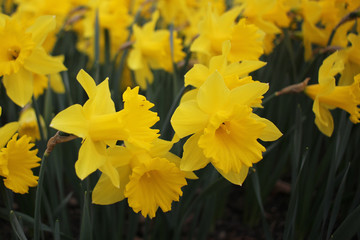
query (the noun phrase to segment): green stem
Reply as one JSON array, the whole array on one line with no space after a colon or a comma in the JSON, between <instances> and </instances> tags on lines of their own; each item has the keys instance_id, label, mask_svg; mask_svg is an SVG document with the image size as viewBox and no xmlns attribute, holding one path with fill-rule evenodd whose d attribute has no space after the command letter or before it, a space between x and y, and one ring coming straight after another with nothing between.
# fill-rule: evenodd
<instances>
[{"instance_id":1,"label":"green stem","mask_svg":"<svg viewBox=\"0 0 360 240\"><path fill-rule=\"evenodd\" d=\"M176 240L180 239L180 238L182 227L186 219L186 218L190 212L204 197L209 195L209 194L214 192L214 189L228 182L222 177L220 177L217 179L209 185L192 201L186 206L184 206L185 211L183 215L182 215L179 223L175 230L174 239Z\"/></svg>"},{"instance_id":2,"label":"green stem","mask_svg":"<svg viewBox=\"0 0 360 240\"><path fill-rule=\"evenodd\" d=\"M167 131L169 127L170 120L172 116L180 101L180 100L186 89L186 88L187 87L183 86L178 93L178 94L174 100L165 119L163 126L161 130L161 134L165 134Z\"/></svg>"},{"instance_id":3,"label":"green stem","mask_svg":"<svg viewBox=\"0 0 360 240\"><path fill-rule=\"evenodd\" d=\"M41 140L43 144L41 145L45 146L44 141L45 141L45 137L42 126L41 127L40 114L41 116L40 112L39 107L36 100L34 96L32 96L32 100L35 111L37 122L40 134Z\"/></svg>"},{"instance_id":4,"label":"green stem","mask_svg":"<svg viewBox=\"0 0 360 240\"><path fill-rule=\"evenodd\" d=\"M264 99L262 103L264 105L271 100L277 96L275 91L274 93L273 93L265 98Z\"/></svg>"},{"instance_id":5,"label":"green stem","mask_svg":"<svg viewBox=\"0 0 360 240\"><path fill-rule=\"evenodd\" d=\"M3 182L3 180L4 179L0 178L0 189L2 197L6 207L7 210L10 214L11 206L11 201L8 194L8 191Z\"/></svg>"},{"instance_id":6,"label":"green stem","mask_svg":"<svg viewBox=\"0 0 360 240\"><path fill-rule=\"evenodd\" d=\"M45 172L46 164L46 162L48 155L47 153L44 153L42 158L39 175L38 184L36 191L35 205L34 222L34 240L39 240L41 231L40 227L41 223L41 201L43 190L43 184Z\"/></svg>"}]
</instances>

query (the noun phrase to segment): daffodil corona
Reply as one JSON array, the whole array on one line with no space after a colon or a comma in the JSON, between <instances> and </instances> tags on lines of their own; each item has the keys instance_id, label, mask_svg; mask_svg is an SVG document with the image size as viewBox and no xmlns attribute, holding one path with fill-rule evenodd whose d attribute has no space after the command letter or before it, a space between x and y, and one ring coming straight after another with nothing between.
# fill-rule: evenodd
<instances>
[{"instance_id":1,"label":"daffodil corona","mask_svg":"<svg viewBox=\"0 0 360 240\"><path fill-rule=\"evenodd\" d=\"M156 139L148 150L125 142L125 146L118 146L107 149L107 157L117 169L120 177L120 185L118 188L114 186L108 176L102 174L93 192L93 203L98 204L111 204L122 200L127 197L129 205L136 212L140 212L144 217L148 216L151 218L155 217L156 212L159 207L165 212L170 211L172 201L178 201L182 193L181 188L187 184L185 178L195 179L197 177L191 172L184 172L179 169L180 158L169 152L174 142Z\"/></svg>"},{"instance_id":2,"label":"daffodil corona","mask_svg":"<svg viewBox=\"0 0 360 240\"><path fill-rule=\"evenodd\" d=\"M37 186L37 181L38 177L33 175L32 168L38 167L39 165L40 158L36 156L38 150L29 150L35 145L30 143L31 138L27 136L24 136L17 140L17 134L15 134L8 143L6 147L1 149L0 154L0 175L4 177L4 183L6 187L10 189L14 192L23 194L28 192L29 187Z\"/></svg>"}]
</instances>

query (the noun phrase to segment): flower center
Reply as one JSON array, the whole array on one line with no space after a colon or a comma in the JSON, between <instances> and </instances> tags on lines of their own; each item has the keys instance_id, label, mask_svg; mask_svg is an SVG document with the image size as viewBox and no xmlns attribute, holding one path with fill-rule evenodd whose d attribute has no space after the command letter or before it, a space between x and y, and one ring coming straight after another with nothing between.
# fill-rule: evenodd
<instances>
[{"instance_id":1,"label":"flower center","mask_svg":"<svg viewBox=\"0 0 360 240\"><path fill-rule=\"evenodd\" d=\"M16 60L18 57L20 53L20 48L16 46L15 46L8 48L7 52L8 56L8 58L11 62L11 60Z\"/></svg>"},{"instance_id":2,"label":"flower center","mask_svg":"<svg viewBox=\"0 0 360 240\"><path fill-rule=\"evenodd\" d=\"M230 128L229 123L223 122L217 130L218 134L220 131L227 134L230 134L231 132L229 126Z\"/></svg>"}]
</instances>

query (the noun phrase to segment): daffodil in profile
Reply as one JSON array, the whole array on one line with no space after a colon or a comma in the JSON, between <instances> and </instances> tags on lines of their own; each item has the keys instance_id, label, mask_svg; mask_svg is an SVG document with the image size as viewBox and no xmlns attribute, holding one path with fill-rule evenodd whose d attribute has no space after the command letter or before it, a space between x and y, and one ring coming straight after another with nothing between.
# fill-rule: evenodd
<instances>
[{"instance_id":1,"label":"daffodil in profile","mask_svg":"<svg viewBox=\"0 0 360 240\"><path fill-rule=\"evenodd\" d=\"M187 141L184 146L184 153L180 166L181 170L192 171L205 167L208 163L212 163L217 170L227 179L235 184L241 185L247 175L248 168L262 159L262 153L266 149L258 142L258 138L264 141L273 141L279 138L282 134L272 122L253 113L252 104L268 90L268 84L257 82L252 82L230 89L226 86L223 77L216 71L207 78L207 79L199 89L195 97L187 101L182 101L172 117L171 122L176 134L181 138L192 135Z\"/></svg>"},{"instance_id":2,"label":"daffodil in profile","mask_svg":"<svg viewBox=\"0 0 360 240\"><path fill-rule=\"evenodd\" d=\"M22 107L29 102L34 91L34 73L43 75L57 73L66 70L66 67L57 59L47 54L42 45L48 33L55 29L55 20L53 16L43 16L38 18L32 26L26 28L19 24L17 20L1 14L0 19L0 76L3 76L3 82L6 92L10 99L18 105Z\"/></svg>"},{"instance_id":3,"label":"daffodil in profile","mask_svg":"<svg viewBox=\"0 0 360 240\"><path fill-rule=\"evenodd\" d=\"M184 172L179 169L180 159L179 157L169 152L174 142L156 139L153 143L151 148L147 150L143 148L125 142L125 146L118 146L108 149L108 157L112 164L117 167L117 170L120 176L120 187L116 188L112 183L108 176L102 174L93 192L93 203L98 204L111 204L127 198L129 205L136 212L140 212L144 217L148 216L151 218L155 217L156 212L159 207L165 212L170 211L172 202L177 201L182 194L181 188L187 184L185 178L195 179L197 177L191 172Z\"/></svg>"},{"instance_id":4,"label":"daffodil in profile","mask_svg":"<svg viewBox=\"0 0 360 240\"><path fill-rule=\"evenodd\" d=\"M81 147L79 151L79 158L75 165L76 172L79 178L83 179L96 170L99 169L111 178L115 186L119 186L119 176L115 169L106 159L106 150L107 146L115 146L116 142L120 140L126 140L136 145L140 145L146 147L150 147L147 141L156 139L158 130L149 128L158 121L157 114L149 110L154 105L147 101L145 97L138 94L139 87L132 89L128 88L125 92L123 98L125 102L123 110L116 112L114 103L111 98L108 79L96 86L94 80L82 69L78 74L77 79L85 90L89 98L83 106L76 104L69 107L55 116L50 125L52 127L61 131L75 135L83 139Z\"/></svg>"},{"instance_id":5,"label":"daffodil in profile","mask_svg":"<svg viewBox=\"0 0 360 240\"><path fill-rule=\"evenodd\" d=\"M336 86L335 80L334 76L343 71L344 63L337 51L324 60L319 70L318 80L319 84L310 85L305 88L305 92L310 98L314 100L313 109L315 116L315 123L321 132L327 136L331 136L334 129L334 123L333 118L329 110L336 108L340 108L346 111L350 114L350 120L354 123L359 123L360 115L360 110L358 106L360 105L360 74L356 75L352 84L347 86Z\"/></svg>"},{"instance_id":6,"label":"daffodil in profile","mask_svg":"<svg viewBox=\"0 0 360 240\"><path fill-rule=\"evenodd\" d=\"M27 193L30 187L37 186L38 177L33 175L33 173L31 169L39 166L40 158L36 156L38 150L31 150L35 144L30 143L31 138L27 136L24 136L17 140L18 135L16 133L7 144L7 145L0 150L0 176L4 177L4 183L7 188L12 190L13 192L22 194Z\"/></svg>"}]
</instances>

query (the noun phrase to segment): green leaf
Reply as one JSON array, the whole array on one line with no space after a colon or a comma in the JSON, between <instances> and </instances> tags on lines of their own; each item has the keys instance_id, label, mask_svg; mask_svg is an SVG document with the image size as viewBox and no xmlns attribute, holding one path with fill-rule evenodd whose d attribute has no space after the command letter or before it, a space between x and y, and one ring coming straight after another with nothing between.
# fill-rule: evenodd
<instances>
[{"instance_id":1,"label":"green leaf","mask_svg":"<svg viewBox=\"0 0 360 240\"><path fill-rule=\"evenodd\" d=\"M270 231L270 229L266 220L265 213L261 197L261 193L259 181L258 176L256 172L255 171L252 175L251 173L251 178L253 186L253 187L256 197L257 202L261 211L262 220L265 236L267 240L271 240L272 238Z\"/></svg>"},{"instance_id":2,"label":"green leaf","mask_svg":"<svg viewBox=\"0 0 360 240\"><path fill-rule=\"evenodd\" d=\"M17 237L21 240L27 240L27 239L24 232L22 227L19 222L14 212L14 211L11 210L10 213L10 221L12 228L16 234Z\"/></svg>"},{"instance_id":3,"label":"green leaf","mask_svg":"<svg viewBox=\"0 0 360 240\"><path fill-rule=\"evenodd\" d=\"M45 172L45 168L47 161L47 155L44 153L41 163L39 175L38 184L36 191L35 207L34 220L34 240L39 240L41 233L42 229L40 228L41 224L41 203L43 191L43 184Z\"/></svg>"},{"instance_id":4,"label":"green leaf","mask_svg":"<svg viewBox=\"0 0 360 240\"><path fill-rule=\"evenodd\" d=\"M92 228L90 214L90 208L89 210L90 204L90 198L91 196L88 191L85 191L84 196L84 201L82 215L81 226L80 231L80 235L79 239L82 240L91 240L92 238Z\"/></svg>"},{"instance_id":5,"label":"green leaf","mask_svg":"<svg viewBox=\"0 0 360 240\"><path fill-rule=\"evenodd\" d=\"M331 239L336 240L346 240L351 239L358 231L359 233L360 225L360 205L358 205L351 214L350 213L347 217L340 225L331 237Z\"/></svg>"},{"instance_id":6,"label":"green leaf","mask_svg":"<svg viewBox=\"0 0 360 240\"><path fill-rule=\"evenodd\" d=\"M60 226L58 218L55 222L54 236L54 240L58 240L62 239L60 237Z\"/></svg>"},{"instance_id":7,"label":"green leaf","mask_svg":"<svg viewBox=\"0 0 360 240\"><path fill-rule=\"evenodd\" d=\"M336 194L336 196L331 213L328 229L327 236L326 240L327 239L329 239L330 235L335 223L337 217L340 209L341 200L342 200L344 193L346 180L348 172L350 168L350 164L349 162L348 166L345 171L343 178Z\"/></svg>"}]
</instances>

